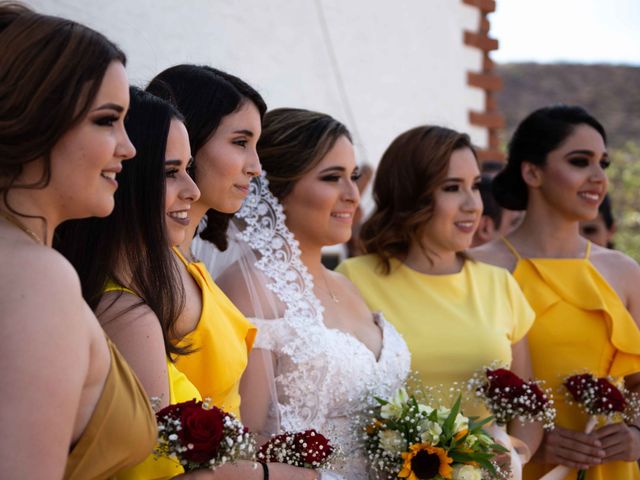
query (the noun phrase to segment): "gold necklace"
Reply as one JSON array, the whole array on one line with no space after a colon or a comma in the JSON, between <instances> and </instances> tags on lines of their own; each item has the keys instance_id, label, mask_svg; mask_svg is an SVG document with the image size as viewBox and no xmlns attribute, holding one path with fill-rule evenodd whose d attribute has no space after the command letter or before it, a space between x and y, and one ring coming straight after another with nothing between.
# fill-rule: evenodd
<instances>
[{"instance_id":1,"label":"gold necklace","mask_svg":"<svg viewBox=\"0 0 640 480\"><path fill-rule=\"evenodd\" d=\"M322 269L322 275L325 285L326 290L334 303L339 303L340 301L336 294L333 292L329 285L324 269Z\"/></svg>"},{"instance_id":2,"label":"gold necklace","mask_svg":"<svg viewBox=\"0 0 640 480\"><path fill-rule=\"evenodd\" d=\"M38 235L33 231L21 222L18 218L13 215L0 210L0 215L6 220L21 230L34 240L38 245L44 245L44 243Z\"/></svg>"}]
</instances>

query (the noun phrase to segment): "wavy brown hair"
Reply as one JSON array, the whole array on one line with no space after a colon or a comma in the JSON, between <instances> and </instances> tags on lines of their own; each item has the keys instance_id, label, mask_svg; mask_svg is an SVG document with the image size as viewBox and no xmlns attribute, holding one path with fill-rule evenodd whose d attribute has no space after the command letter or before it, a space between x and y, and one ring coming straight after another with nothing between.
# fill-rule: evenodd
<instances>
[{"instance_id":1,"label":"wavy brown hair","mask_svg":"<svg viewBox=\"0 0 640 480\"><path fill-rule=\"evenodd\" d=\"M114 60L126 64L125 54L114 44L101 34L76 22L62 18L38 14L19 4L0 2L0 194L10 210L18 215L7 203L7 194L12 188L35 189L47 187L50 179L50 154L54 146L63 135L83 118L89 109L100 87L106 70ZM31 184L16 184L25 164L39 159L44 159L43 177Z\"/></svg>"},{"instance_id":2,"label":"wavy brown hair","mask_svg":"<svg viewBox=\"0 0 640 480\"><path fill-rule=\"evenodd\" d=\"M417 242L429 259L429 253L422 244L421 235L423 226L431 219L435 206L434 195L438 187L446 177L451 156L454 151L463 148L468 148L475 152L468 135L447 128L436 126L420 126L403 133L393 141L384 153L378 166L373 187L373 197L376 205L373 214L362 226L360 234L365 252L379 255L381 271L389 275L391 268L390 258L405 258L412 243Z\"/></svg>"}]
</instances>

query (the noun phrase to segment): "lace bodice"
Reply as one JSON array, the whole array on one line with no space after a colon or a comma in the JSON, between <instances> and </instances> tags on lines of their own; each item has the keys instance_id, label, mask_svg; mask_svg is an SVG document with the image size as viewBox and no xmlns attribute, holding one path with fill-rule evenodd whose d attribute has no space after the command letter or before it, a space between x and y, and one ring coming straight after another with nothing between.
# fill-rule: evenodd
<instances>
[{"instance_id":1,"label":"lace bodice","mask_svg":"<svg viewBox=\"0 0 640 480\"><path fill-rule=\"evenodd\" d=\"M337 465L337 471L347 479L368 479L361 442L358 438L356 426L358 419L374 401L374 396L388 398L404 381L410 369L410 356L406 344L395 328L379 314L375 318L382 331L384 344L377 360L371 350L350 334L327 327L320 323L300 329L285 319L268 320L252 319L259 331L254 348L266 348L275 354L277 367L275 375L282 429L286 431L297 431L312 428L330 437L342 449L344 460ZM296 350L309 343L313 344L314 356Z\"/></svg>"},{"instance_id":2,"label":"lace bodice","mask_svg":"<svg viewBox=\"0 0 640 480\"><path fill-rule=\"evenodd\" d=\"M370 349L352 335L324 325L324 308L313 292L313 279L302 262L298 243L286 226L282 207L269 192L268 183L264 175L251 185L251 193L236 216L241 225L236 240L247 244L256 255L254 266L264 280L264 285L282 307L282 314L270 319L250 318L259 331L253 348L270 350L275 358L274 375L278 411L281 429L285 431L297 431L313 428L332 439L344 453L336 463L337 472L349 480L367 479L368 475L363 448L356 425L360 417L375 401L373 396L388 397L406 380L410 367L410 355L406 344L394 327L378 314L373 316L382 333L382 348L378 360Z\"/></svg>"}]
</instances>

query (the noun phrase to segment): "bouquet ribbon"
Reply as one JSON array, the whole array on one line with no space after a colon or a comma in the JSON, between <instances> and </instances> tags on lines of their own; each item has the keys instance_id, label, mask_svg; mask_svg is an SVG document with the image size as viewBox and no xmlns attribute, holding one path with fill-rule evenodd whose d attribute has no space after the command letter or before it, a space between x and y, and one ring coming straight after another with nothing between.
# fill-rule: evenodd
<instances>
[{"instance_id":1,"label":"bouquet ribbon","mask_svg":"<svg viewBox=\"0 0 640 480\"><path fill-rule=\"evenodd\" d=\"M570 473L572 469L566 466L562 465L558 465L542 477L541 476L540 480L562 480ZM589 419L586 425L584 432L588 434L592 432L595 427L597 423L597 417L594 415L589 418Z\"/></svg>"},{"instance_id":2,"label":"bouquet ribbon","mask_svg":"<svg viewBox=\"0 0 640 480\"><path fill-rule=\"evenodd\" d=\"M522 475L523 467L529 460L531 456L528 446L523 442L517 438L511 436L506 432L505 428L494 423L486 427L486 430L492 435L495 440L509 450L510 450L512 479L515 480L522 480Z\"/></svg>"}]
</instances>

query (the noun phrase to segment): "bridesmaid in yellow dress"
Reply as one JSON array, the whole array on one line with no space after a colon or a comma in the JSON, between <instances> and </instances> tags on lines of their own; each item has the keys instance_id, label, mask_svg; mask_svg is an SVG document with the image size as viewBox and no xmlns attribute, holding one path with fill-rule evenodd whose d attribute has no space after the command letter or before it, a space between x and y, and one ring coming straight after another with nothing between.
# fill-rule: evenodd
<instances>
[{"instance_id":1,"label":"bridesmaid in yellow dress","mask_svg":"<svg viewBox=\"0 0 640 480\"><path fill-rule=\"evenodd\" d=\"M239 393L241 376L246 368L257 330L220 289L213 280L204 263L196 259L192 251L195 243L199 242L198 252L227 249L227 228L232 215L239 210L249 191L249 180L262 172L255 147L262 131L262 119L267 107L258 92L237 77L207 66L179 65L163 71L152 80L147 90L173 102L184 116L194 158L190 172L201 193L200 199L193 204L189 214L186 238L174 250L178 259L185 292L185 303L182 317L190 330L176 346L192 351L189 355L180 356L176 361L177 368L187 375L203 396L211 398L216 405L239 416L241 399ZM281 464L270 464L252 471L241 464L235 474L237 478L270 478L274 480L301 479L316 479L315 471Z\"/></svg>"},{"instance_id":2,"label":"bridesmaid in yellow dress","mask_svg":"<svg viewBox=\"0 0 640 480\"><path fill-rule=\"evenodd\" d=\"M367 255L346 260L337 269L357 285L371 309L381 311L406 339L412 355L412 367L427 385L451 385L455 382L465 382L478 370L496 361L506 364L523 377L532 377L526 335L535 317L517 284L506 270L471 260L463 251L469 247L482 212L479 190L480 174L477 158L467 135L437 126L421 126L405 132L393 141L384 154L378 167L373 189L376 207L370 219L362 226L361 239ZM509 431L527 443L530 450L535 451L541 438L541 427L537 425L522 426L516 421ZM487 415L486 410L464 405L466 414Z\"/></svg>"},{"instance_id":3,"label":"bridesmaid in yellow dress","mask_svg":"<svg viewBox=\"0 0 640 480\"><path fill-rule=\"evenodd\" d=\"M230 218L240 207L248 192L248 185L252 177L260 173L260 165L255 148L261 132L261 119L266 109L265 103L257 92L241 80L223 72L208 67L180 65L165 70L153 79L146 90L170 99L184 116L194 160L191 173L202 194L190 210L186 237L175 250L180 266L186 297L184 316L191 329L178 346L194 351L191 355L178 358L176 366L187 375L204 397L210 397L215 405L239 416L240 399L239 386L257 330L239 311L213 281L204 264L194 257L191 244L202 219L206 216L206 226L199 234L201 238L212 243L222 251L227 245L226 230Z\"/></svg>"},{"instance_id":4,"label":"bridesmaid in yellow dress","mask_svg":"<svg viewBox=\"0 0 640 480\"><path fill-rule=\"evenodd\" d=\"M155 422L149 402L135 375L109 340L82 297L78 277L70 264L50 246L57 226L66 219L108 215L112 211L117 184L112 179L123 163L136 153L122 124L130 103L124 53L101 34L67 19L38 14L22 6L1 2L0 7L0 194L0 328L2 332L0 386L0 453L1 477L9 479L58 479L75 480L107 478L147 457L155 441Z\"/></svg>"},{"instance_id":5,"label":"bridesmaid in yellow dress","mask_svg":"<svg viewBox=\"0 0 640 480\"><path fill-rule=\"evenodd\" d=\"M558 387L565 376L588 371L598 376L624 377L628 388L639 391L640 373L640 296L637 287L640 283L640 266L622 253L596 246L579 235L579 222L594 218L607 190L608 182L604 170L609 165L605 131L599 122L580 107L556 106L536 110L520 124L510 143L507 168L494 179L494 195L504 208L527 211L522 225L507 237L477 248L472 256L511 270L537 315L529 336L534 373L553 387ZM537 479L557 464L575 468L588 468L588 480L639 479L640 475L636 461L640 454L640 432L638 426L619 423L598 428L591 434L583 433L587 417L561 397L556 399L557 429L546 434L540 449L525 471L525 479ZM565 479L575 479L577 471L573 470Z\"/></svg>"},{"instance_id":6,"label":"bridesmaid in yellow dress","mask_svg":"<svg viewBox=\"0 0 640 480\"><path fill-rule=\"evenodd\" d=\"M174 359L188 352L176 346L182 327L180 315L183 301L177 262L169 247L184 240L186 225L181 217L199 197L199 191L187 172L191 156L186 129L177 111L168 103L139 89L132 88L130 109L125 121L125 126L136 149L134 161L126 164L118 177L119 188L115 195L116 205L110 217L70 221L60 227L55 245L72 263L79 273L85 297L98 316L103 327L136 372L148 395L160 399L160 409L170 404L202 398L197 389L175 366ZM185 472L176 460L164 457L157 460L151 455L142 463L116 476L121 480L166 479Z\"/></svg>"}]
</instances>

